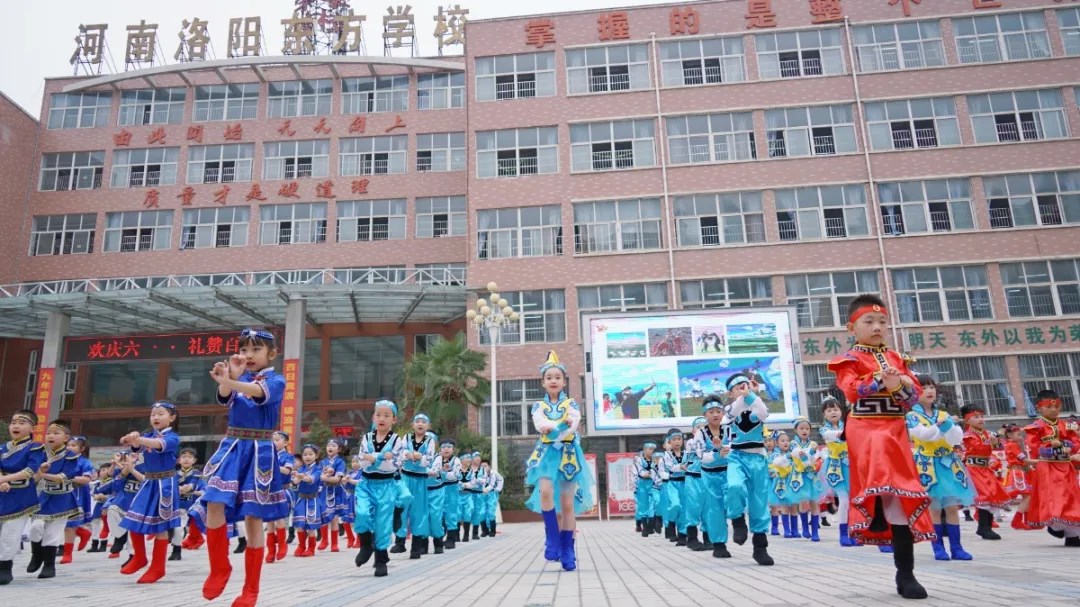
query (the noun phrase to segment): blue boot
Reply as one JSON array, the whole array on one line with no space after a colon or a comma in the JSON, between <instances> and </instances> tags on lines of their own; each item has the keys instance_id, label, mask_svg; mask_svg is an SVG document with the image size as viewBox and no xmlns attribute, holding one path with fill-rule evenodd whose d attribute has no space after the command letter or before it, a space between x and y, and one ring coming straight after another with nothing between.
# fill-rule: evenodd
<instances>
[{"instance_id":1,"label":"blue boot","mask_svg":"<svg viewBox=\"0 0 1080 607\"><path fill-rule=\"evenodd\" d=\"M808 518L809 518L809 512L800 512L799 516L802 526L802 537L805 539L811 539L811 530Z\"/></svg>"},{"instance_id":2,"label":"blue boot","mask_svg":"<svg viewBox=\"0 0 1080 607\"><path fill-rule=\"evenodd\" d=\"M944 546L945 526L941 524L937 524L935 527L937 538L931 544L936 561L949 561L950 557Z\"/></svg>"},{"instance_id":3,"label":"blue boot","mask_svg":"<svg viewBox=\"0 0 1080 607\"><path fill-rule=\"evenodd\" d=\"M878 546L879 552L884 553L890 553L890 554L894 552L893 546L890 544L888 545L880 545Z\"/></svg>"},{"instance_id":4,"label":"blue boot","mask_svg":"<svg viewBox=\"0 0 1080 607\"><path fill-rule=\"evenodd\" d=\"M839 542L842 547L849 547L856 546L854 542L850 537L848 533L848 523L841 523L839 526Z\"/></svg>"},{"instance_id":5,"label":"blue boot","mask_svg":"<svg viewBox=\"0 0 1080 607\"><path fill-rule=\"evenodd\" d=\"M783 535L784 538L788 538L792 537L791 530L791 521L790 516L786 514L779 515L782 519Z\"/></svg>"},{"instance_id":6,"label":"blue boot","mask_svg":"<svg viewBox=\"0 0 1080 607\"><path fill-rule=\"evenodd\" d=\"M820 515L811 515L811 533L810 538L812 542L820 542L819 532L820 520Z\"/></svg>"},{"instance_id":7,"label":"blue boot","mask_svg":"<svg viewBox=\"0 0 1080 607\"><path fill-rule=\"evenodd\" d=\"M968 561L973 560L973 556L969 553L965 551L960 542L960 534L961 530L959 525L954 525L950 524L945 526L947 531L951 552L951 556L953 560L957 560Z\"/></svg>"},{"instance_id":8,"label":"blue boot","mask_svg":"<svg viewBox=\"0 0 1080 607\"><path fill-rule=\"evenodd\" d=\"M779 519L779 515L771 515L771 535L778 536L780 533L778 529Z\"/></svg>"},{"instance_id":9,"label":"blue boot","mask_svg":"<svg viewBox=\"0 0 1080 607\"><path fill-rule=\"evenodd\" d=\"M544 520L546 538L544 556L547 561L559 561L561 549L559 524L555 509L541 512Z\"/></svg>"},{"instance_id":10,"label":"blue boot","mask_svg":"<svg viewBox=\"0 0 1080 607\"><path fill-rule=\"evenodd\" d=\"M560 558L562 566L565 571L574 571L576 568L576 559L574 531L560 531L559 534L561 545L561 549Z\"/></svg>"}]
</instances>

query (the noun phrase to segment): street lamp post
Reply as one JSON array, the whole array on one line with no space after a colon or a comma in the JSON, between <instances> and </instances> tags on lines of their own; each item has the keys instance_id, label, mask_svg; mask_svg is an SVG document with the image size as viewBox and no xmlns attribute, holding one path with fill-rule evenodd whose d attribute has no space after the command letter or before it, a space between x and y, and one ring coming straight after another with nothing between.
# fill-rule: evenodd
<instances>
[{"instance_id":1,"label":"street lamp post","mask_svg":"<svg viewBox=\"0 0 1080 607\"><path fill-rule=\"evenodd\" d=\"M509 305L506 299L500 297L496 283L492 282L487 284L489 299L477 298L475 309L471 308L466 313L467 319L477 327L478 333L486 329L489 337L491 371L490 375L491 427L491 468L493 472L498 471L498 447L497 443L498 433L496 366L496 345L500 338L502 329L519 320L519 316Z\"/></svg>"}]
</instances>

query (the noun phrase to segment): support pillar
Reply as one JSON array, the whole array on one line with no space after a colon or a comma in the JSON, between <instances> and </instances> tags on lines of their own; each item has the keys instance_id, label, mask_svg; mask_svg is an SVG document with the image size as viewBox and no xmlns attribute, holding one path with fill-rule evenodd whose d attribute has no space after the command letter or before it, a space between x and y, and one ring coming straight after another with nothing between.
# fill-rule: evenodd
<instances>
[{"instance_id":1,"label":"support pillar","mask_svg":"<svg viewBox=\"0 0 1080 607\"><path fill-rule=\"evenodd\" d=\"M62 366L63 346L70 328L70 316L61 312L52 311L48 313L45 335L38 373L38 382L36 388L34 410L38 418L38 423L33 432L34 440L43 441L46 425L59 414L63 390L55 387L57 376L57 369Z\"/></svg>"},{"instance_id":2,"label":"support pillar","mask_svg":"<svg viewBox=\"0 0 1080 607\"><path fill-rule=\"evenodd\" d=\"M296 446L300 444L300 431L303 412L303 362L306 327L306 300L296 295L291 295L287 305L282 370L286 383L286 387L281 410L281 429L290 435L289 448L290 452L296 453Z\"/></svg>"}]
</instances>

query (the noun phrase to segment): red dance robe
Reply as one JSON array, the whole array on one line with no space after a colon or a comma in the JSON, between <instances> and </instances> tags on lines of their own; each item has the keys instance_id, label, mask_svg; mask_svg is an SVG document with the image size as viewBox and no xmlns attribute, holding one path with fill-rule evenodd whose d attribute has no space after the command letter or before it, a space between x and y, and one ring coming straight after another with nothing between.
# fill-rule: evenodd
<instances>
[{"instance_id":1,"label":"red dance robe","mask_svg":"<svg viewBox=\"0 0 1080 607\"><path fill-rule=\"evenodd\" d=\"M1002 508L1008 506L1012 501L995 473L995 465L996 457L993 453L994 448L991 434L985 430L979 432L969 428L964 433L963 441L966 465L976 491L975 507L983 509Z\"/></svg>"},{"instance_id":2,"label":"red dance robe","mask_svg":"<svg viewBox=\"0 0 1080 607\"><path fill-rule=\"evenodd\" d=\"M1007 466L1007 474L1005 484L1006 493L1015 500L1031 493L1030 473L1027 468L1028 458L1025 445L1009 441L1005 446L1005 450Z\"/></svg>"},{"instance_id":3,"label":"red dance robe","mask_svg":"<svg viewBox=\"0 0 1080 607\"><path fill-rule=\"evenodd\" d=\"M918 399L921 389L903 356L883 346L875 347L857 344L845 354L830 361L827 368L836 375L836 383L852 406L852 411L847 420L845 430L849 451L850 473L850 495L849 534L865 544L890 544L892 540L891 525L880 531L870 531L870 525L876 512L878 496L892 496L900 503L916 542L936 539L934 528L928 511L931 501L920 481L913 459L904 415ZM912 388L891 393L885 387L881 374L887 368L895 368L912 380ZM889 402L889 412L881 415L864 415L859 412L858 402L867 399L885 400Z\"/></svg>"},{"instance_id":4,"label":"red dance robe","mask_svg":"<svg viewBox=\"0 0 1080 607\"><path fill-rule=\"evenodd\" d=\"M1069 429L1064 420L1051 421L1041 417L1025 428L1025 439L1029 456L1037 462L1032 475L1032 492L1026 519L1028 528L1055 527L1080 527L1080 484L1077 479L1077 471L1069 457L1080 452L1080 437L1077 432Z\"/></svg>"}]
</instances>

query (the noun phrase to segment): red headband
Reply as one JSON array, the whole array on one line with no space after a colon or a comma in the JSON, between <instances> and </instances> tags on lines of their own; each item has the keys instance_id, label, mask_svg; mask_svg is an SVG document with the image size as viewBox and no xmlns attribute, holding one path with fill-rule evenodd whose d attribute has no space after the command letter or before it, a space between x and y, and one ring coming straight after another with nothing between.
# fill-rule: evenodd
<instances>
[{"instance_id":1,"label":"red headband","mask_svg":"<svg viewBox=\"0 0 1080 607\"><path fill-rule=\"evenodd\" d=\"M1047 406L1055 406L1053 405L1061 406L1063 401L1059 398L1045 398L1040 400L1036 403L1036 407L1039 408Z\"/></svg>"},{"instance_id":2,"label":"red headband","mask_svg":"<svg viewBox=\"0 0 1080 607\"><path fill-rule=\"evenodd\" d=\"M862 316L869 313L879 313L888 315L887 308L884 306L875 304L861 307L855 310L849 317L849 323L854 323Z\"/></svg>"},{"instance_id":3,"label":"red headband","mask_svg":"<svg viewBox=\"0 0 1080 607\"><path fill-rule=\"evenodd\" d=\"M975 411L970 411L967 413L963 415L963 420L967 420L972 417L978 415L984 415L984 412L980 410L973 410Z\"/></svg>"}]
</instances>

